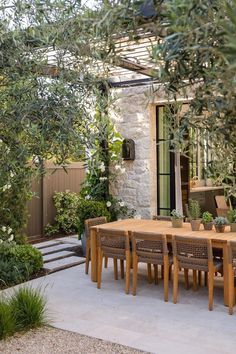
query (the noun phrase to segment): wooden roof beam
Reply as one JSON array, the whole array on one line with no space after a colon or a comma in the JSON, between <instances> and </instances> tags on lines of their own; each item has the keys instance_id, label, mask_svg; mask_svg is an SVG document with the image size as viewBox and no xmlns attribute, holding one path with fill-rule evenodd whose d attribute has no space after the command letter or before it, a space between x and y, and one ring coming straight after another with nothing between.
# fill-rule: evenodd
<instances>
[{"instance_id":1,"label":"wooden roof beam","mask_svg":"<svg viewBox=\"0 0 236 354\"><path fill-rule=\"evenodd\" d=\"M124 58L120 57L116 57L113 61L113 65L124 68L125 69L139 73L150 77L154 77L155 75L156 70L150 67L147 67L143 65L139 64Z\"/></svg>"}]
</instances>

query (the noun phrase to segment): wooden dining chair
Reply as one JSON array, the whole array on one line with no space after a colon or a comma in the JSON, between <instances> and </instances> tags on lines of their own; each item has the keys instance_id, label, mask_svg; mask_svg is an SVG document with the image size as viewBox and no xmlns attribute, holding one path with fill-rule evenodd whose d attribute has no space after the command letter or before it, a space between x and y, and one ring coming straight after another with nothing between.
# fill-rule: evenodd
<instances>
[{"instance_id":1,"label":"wooden dining chair","mask_svg":"<svg viewBox=\"0 0 236 354\"><path fill-rule=\"evenodd\" d=\"M97 238L98 236L98 275L97 288L100 289L101 287L102 271L102 267L103 257L112 258L114 265L114 279L116 280L118 279L118 275L117 260L120 260L121 264L121 278L124 278L124 272L125 274L125 282L126 280L125 290L126 294L129 294L130 286L130 267L131 263L130 240L128 231L111 230L98 229ZM124 260L125 262L125 273L124 270Z\"/></svg>"},{"instance_id":2,"label":"wooden dining chair","mask_svg":"<svg viewBox=\"0 0 236 354\"><path fill-rule=\"evenodd\" d=\"M89 264L91 260L91 249L90 232L90 228L93 226L101 225L102 224L107 223L107 218L105 217L96 217L98 218L93 218L85 220L85 228L86 246L86 256L85 269L85 273L88 274L89 270Z\"/></svg>"},{"instance_id":3,"label":"wooden dining chair","mask_svg":"<svg viewBox=\"0 0 236 354\"><path fill-rule=\"evenodd\" d=\"M223 265L222 261L217 259L213 259L213 253L211 241L210 239L202 238L198 237L178 236L173 236L172 242L173 248L174 275L173 278L173 302L177 304L178 288L178 281L179 269L182 268L184 269L185 282L188 287L188 271L189 269L193 270L193 287L195 291L197 288L197 271L207 272L208 276L208 288L209 306L209 310L213 310L213 301L214 279L214 274L222 269Z\"/></svg>"},{"instance_id":4,"label":"wooden dining chair","mask_svg":"<svg viewBox=\"0 0 236 354\"><path fill-rule=\"evenodd\" d=\"M158 265L163 266L164 270L164 300L168 302L168 292L169 270L169 266L171 265L172 261L171 257L169 257L166 236L154 233L140 232L131 232L132 246L133 268L133 295L136 295L137 284L138 266L138 262L147 263L148 269L148 275L149 281L151 276L151 265L153 264L154 266L155 282L158 283Z\"/></svg>"},{"instance_id":5,"label":"wooden dining chair","mask_svg":"<svg viewBox=\"0 0 236 354\"><path fill-rule=\"evenodd\" d=\"M236 241L229 241L228 244L228 266L229 286L229 314L232 315L233 313L233 307L235 302L235 298L236 292L235 293L236 287L235 288L236 283L235 280L236 280L235 276L236 266Z\"/></svg>"}]
</instances>

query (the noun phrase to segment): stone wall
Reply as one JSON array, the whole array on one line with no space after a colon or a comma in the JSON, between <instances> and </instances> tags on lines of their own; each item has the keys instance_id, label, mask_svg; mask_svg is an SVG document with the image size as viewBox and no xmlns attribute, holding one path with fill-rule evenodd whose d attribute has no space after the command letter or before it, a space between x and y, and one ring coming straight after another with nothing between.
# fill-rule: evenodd
<instances>
[{"instance_id":1,"label":"stone wall","mask_svg":"<svg viewBox=\"0 0 236 354\"><path fill-rule=\"evenodd\" d=\"M119 176L113 190L113 194L121 199L130 207L136 209L137 213L144 218L149 218L156 213L156 159L155 128L155 106L153 100L154 97L150 88L146 87L133 87L114 89L112 93L116 98L115 105L116 110L112 112L112 118L118 131L122 134L123 138L129 138L135 140L135 154L136 156L134 161L124 161L125 173Z\"/></svg>"},{"instance_id":2,"label":"stone wall","mask_svg":"<svg viewBox=\"0 0 236 354\"><path fill-rule=\"evenodd\" d=\"M118 131L122 134L123 138L129 138L135 140L136 157L134 161L124 161L124 165L126 172L118 178L113 190L113 194L121 199L130 207L136 209L138 215L141 215L142 218L150 218L157 213L157 177L156 154L156 106L167 103L168 102L164 92L160 87L143 86L138 87L120 88L112 89L111 93L115 98L115 111L111 111L111 116ZM192 99L193 91L189 91L186 97L178 97L177 100L183 102L188 102Z\"/></svg>"}]
</instances>

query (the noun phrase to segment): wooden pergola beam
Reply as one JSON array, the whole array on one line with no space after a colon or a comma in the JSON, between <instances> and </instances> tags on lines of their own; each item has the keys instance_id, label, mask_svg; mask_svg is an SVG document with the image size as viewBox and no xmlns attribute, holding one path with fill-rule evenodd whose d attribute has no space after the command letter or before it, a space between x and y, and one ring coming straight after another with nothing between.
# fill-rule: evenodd
<instances>
[{"instance_id":1,"label":"wooden pergola beam","mask_svg":"<svg viewBox=\"0 0 236 354\"><path fill-rule=\"evenodd\" d=\"M120 57L115 57L113 61L113 65L121 67L125 69L139 73L150 77L154 77L155 75L155 70L149 67L139 64L127 59Z\"/></svg>"}]
</instances>

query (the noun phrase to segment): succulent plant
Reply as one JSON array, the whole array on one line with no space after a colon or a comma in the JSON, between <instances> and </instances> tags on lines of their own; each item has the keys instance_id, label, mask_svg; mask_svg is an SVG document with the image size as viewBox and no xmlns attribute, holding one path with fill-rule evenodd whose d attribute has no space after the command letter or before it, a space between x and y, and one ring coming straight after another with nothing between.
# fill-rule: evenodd
<instances>
[{"instance_id":1,"label":"succulent plant","mask_svg":"<svg viewBox=\"0 0 236 354\"><path fill-rule=\"evenodd\" d=\"M227 218L220 216L218 218L217 216L214 220L214 224L217 226L219 226L228 225L229 223L227 219Z\"/></svg>"},{"instance_id":2,"label":"succulent plant","mask_svg":"<svg viewBox=\"0 0 236 354\"><path fill-rule=\"evenodd\" d=\"M175 209L173 209L171 213L172 218L175 219L183 219L184 217L182 214L182 213Z\"/></svg>"}]
</instances>

